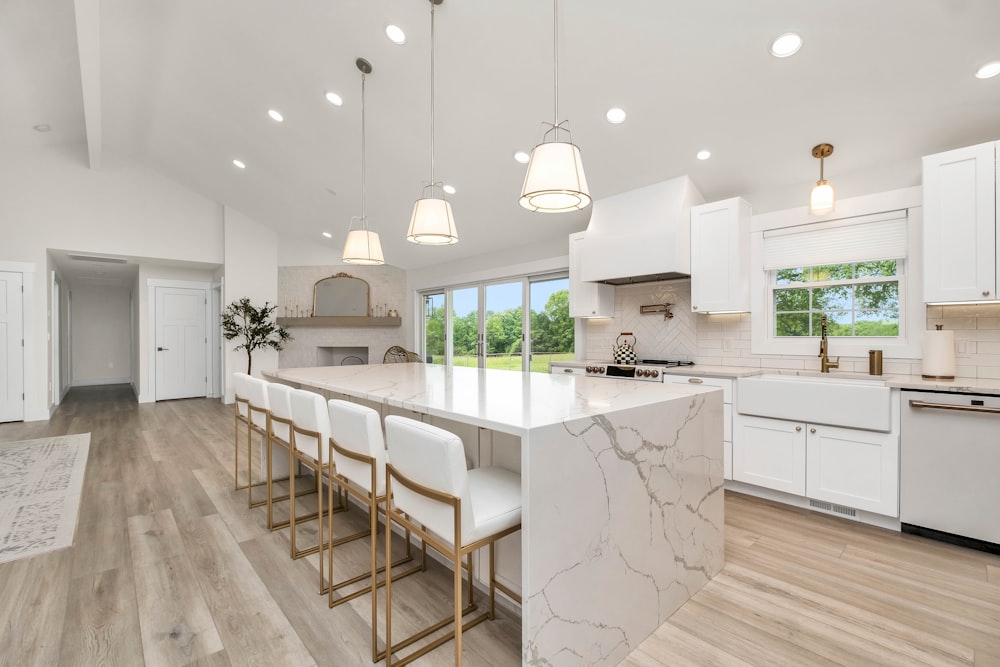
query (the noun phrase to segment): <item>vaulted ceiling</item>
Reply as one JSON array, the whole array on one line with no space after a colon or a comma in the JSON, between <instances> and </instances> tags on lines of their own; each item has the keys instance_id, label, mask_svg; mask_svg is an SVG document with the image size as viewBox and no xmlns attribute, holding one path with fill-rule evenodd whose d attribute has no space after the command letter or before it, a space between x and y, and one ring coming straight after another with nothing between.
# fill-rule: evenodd
<instances>
[{"instance_id":1,"label":"vaulted ceiling","mask_svg":"<svg viewBox=\"0 0 1000 667\"><path fill-rule=\"evenodd\" d=\"M585 227L590 210L564 215L529 213L516 204L525 168L511 157L541 140L542 122L554 119L552 3L547 0L447 0L437 8L436 176L457 189L451 197L461 240L456 247L412 246L404 238L414 200L430 177L430 3L420 0L4 0L0 2L0 147L73 142L96 169L105 150L125 154L206 195L304 241L328 246L336 262L351 218L361 213L360 78L354 59L364 56L375 67L367 82L367 209L390 264L411 269L561 236ZM980 81L972 75L981 64L1000 59L1000 3L995 0L702 0L563 0L560 6L560 120L568 118L595 199L687 173L708 200L744 194L759 211L803 204L819 169L809 150L819 142L836 145L825 171L842 196L919 183L919 156L1000 137L1000 77ZM779 60L767 52L772 38L792 30L805 38L799 54ZM383 33L390 22L405 29L407 42L396 46ZM626 109L627 121L614 126L603 117L612 105ZM330 90L342 95L343 106L333 106L323 96ZM272 107L285 115L283 124L267 117ZM694 157L704 147L713 153L705 162Z\"/></svg>"}]
</instances>

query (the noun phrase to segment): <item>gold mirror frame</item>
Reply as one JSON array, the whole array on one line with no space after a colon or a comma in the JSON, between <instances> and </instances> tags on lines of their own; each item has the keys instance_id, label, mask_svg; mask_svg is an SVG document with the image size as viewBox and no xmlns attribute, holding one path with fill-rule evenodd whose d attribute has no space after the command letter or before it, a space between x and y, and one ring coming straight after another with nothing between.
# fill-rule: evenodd
<instances>
[{"instance_id":1,"label":"gold mirror frame","mask_svg":"<svg viewBox=\"0 0 1000 667\"><path fill-rule=\"evenodd\" d=\"M370 286L367 281L342 272L317 281L314 286L313 316L317 317L326 316L368 316L370 305Z\"/></svg>"}]
</instances>

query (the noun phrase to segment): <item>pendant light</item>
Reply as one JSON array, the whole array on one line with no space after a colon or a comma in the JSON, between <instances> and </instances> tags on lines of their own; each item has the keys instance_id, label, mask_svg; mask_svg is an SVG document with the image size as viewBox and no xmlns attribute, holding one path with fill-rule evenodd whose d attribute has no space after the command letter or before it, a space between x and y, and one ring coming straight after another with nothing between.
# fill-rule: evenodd
<instances>
[{"instance_id":1,"label":"pendant light","mask_svg":"<svg viewBox=\"0 0 1000 667\"><path fill-rule=\"evenodd\" d=\"M406 240L423 245L445 245L457 243L458 237L450 203L444 197L442 183L435 180L435 86L435 37L435 6L442 4L443 0L429 0L431 7L431 88L431 175L430 184L426 186L422 197L415 202Z\"/></svg>"},{"instance_id":2,"label":"pendant light","mask_svg":"<svg viewBox=\"0 0 1000 667\"><path fill-rule=\"evenodd\" d=\"M365 265L380 265L385 263L378 233L369 229L366 213L366 157L365 90L365 83L366 75L372 73L372 66L368 61L362 58L358 58L355 63L361 74L361 170L362 192L362 213L360 217L352 217L341 260L346 263ZM358 220L358 229L354 228L354 220Z\"/></svg>"},{"instance_id":3,"label":"pendant light","mask_svg":"<svg viewBox=\"0 0 1000 667\"><path fill-rule=\"evenodd\" d=\"M543 142L532 150L519 202L522 207L538 212L564 212L582 209L589 205L591 200L583 168L580 150L572 141L572 136L565 121L559 121L558 104L558 0L553 0L554 52L554 121L543 135ZM565 133L567 140L561 142L559 132Z\"/></svg>"},{"instance_id":4,"label":"pendant light","mask_svg":"<svg viewBox=\"0 0 1000 667\"><path fill-rule=\"evenodd\" d=\"M823 143L816 146L812 149L812 156L820 160L820 178L810 191L809 212L813 215L824 215L833 212L835 200L833 186L824 179L824 159L832 154L834 147L830 144Z\"/></svg>"}]
</instances>

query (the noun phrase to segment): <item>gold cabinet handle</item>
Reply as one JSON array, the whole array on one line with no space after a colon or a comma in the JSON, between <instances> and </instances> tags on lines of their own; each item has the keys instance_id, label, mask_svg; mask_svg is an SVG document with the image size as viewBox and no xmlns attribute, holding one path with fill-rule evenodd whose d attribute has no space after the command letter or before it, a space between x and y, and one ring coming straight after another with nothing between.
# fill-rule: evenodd
<instances>
[{"instance_id":1,"label":"gold cabinet handle","mask_svg":"<svg viewBox=\"0 0 1000 667\"><path fill-rule=\"evenodd\" d=\"M911 408L924 408L963 411L996 414L1000 414L1000 408L996 408L981 406L954 405L931 403L915 400L910 400L909 404Z\"/></svg>"},{"instance_id":2,"label":"gold cabinet handle","mask_svg":"<svg viewBox=\"0 0 1000 667\"><path fill-rule=\"evenodd\" d=\"M700 378L689 378L688 381L690 383L700 384L704 381Z\"/></svg>"}]
</instances>

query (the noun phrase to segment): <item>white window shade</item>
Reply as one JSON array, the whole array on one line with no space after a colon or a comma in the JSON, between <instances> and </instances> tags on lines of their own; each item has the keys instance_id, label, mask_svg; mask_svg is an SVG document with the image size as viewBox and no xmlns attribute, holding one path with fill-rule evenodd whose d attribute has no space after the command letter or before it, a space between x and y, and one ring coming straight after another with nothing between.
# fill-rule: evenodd
<instances>
[{"instance_id":1,"label":"white window shade","mask_svg":"<svg viewBox=\"0 0 1000 667\"><path fill-rule=\"evenodd\" d=\"M865 217L819 223L767 231L763 235L763 270L769 270L893 259L904 259L907 254L907 222L905 210Z\"/></svg>"}]
</instances>

